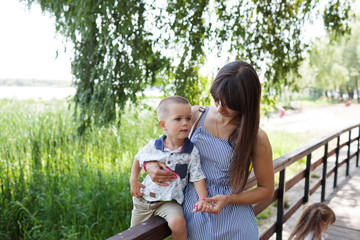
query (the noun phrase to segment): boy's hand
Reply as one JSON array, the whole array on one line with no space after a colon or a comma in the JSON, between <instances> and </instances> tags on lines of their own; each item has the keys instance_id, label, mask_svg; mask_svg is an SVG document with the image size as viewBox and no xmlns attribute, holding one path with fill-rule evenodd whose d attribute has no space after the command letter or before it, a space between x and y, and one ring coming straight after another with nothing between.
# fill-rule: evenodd
<instances>
[{"instance_id":1,"label":"boy's hand","mask_svg":"<svg viewBox=\"0 0 360 240\"><path fill-rule=\"evenodd\" d=\"M217 215L227 204L228 206L228 201L229 195L216 195L216 196L209 198L205 199L205 201L206 201L212 205L212 207L210 211L209 212L214 214Z\"/></svg>"},{"instance_id":2,"label":"boy's hand","mask_svg":"<svg viewBox=\"0 0 360 240\"><path fill-rule=\"evenodd\" d=\"M206 202L204 198L198 202L194 204L195 208L194 206L193 212L211 212L212 208L212 205L210 203Z\"/></svg>"},{"instance_id":3,"label":"boy's hand","mask_svg":"<svg viewBox=\"0 0 360 240\"><path fill-rule=\"evenodd\" d=\"M145 188L145 185L144 185L138 181L135 181L130 183L131 187L131 195L137 198L139 198L144 194L141 192L141 188Z\"/></svg>"}]
</instances>

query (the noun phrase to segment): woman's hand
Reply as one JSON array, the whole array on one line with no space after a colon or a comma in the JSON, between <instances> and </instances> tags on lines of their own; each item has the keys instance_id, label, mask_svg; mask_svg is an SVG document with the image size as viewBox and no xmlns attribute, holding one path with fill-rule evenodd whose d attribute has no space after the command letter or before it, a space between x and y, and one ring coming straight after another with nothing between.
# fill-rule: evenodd
<instances>
[{"instance_id":1,"label":"woman's hand","mask_svg":"<svg viewBox=\"0 0 360 240\"><path fill-rule=\"evenodd\" d=\"M205 201L213 206L207 211L216 215L228 204L228 196L226 195L217 195L215 196L210 198L206 198Z\"/></svg>"},{"instance_id":2,"label":"woman's hand","mask_svg":"<svg viewBox=\"0 0 360 240\"><path fill-rule=\"evenodd\" d=\"M206 202L206 199L204 198L201 200L195 204L194 203L194 207L193 212L211 212L212 205L210 203Z\"/></svg>"},{"instance_id":3,"label":"woman's hand","mask_svg":"<svg viewBox=\"0 0 360 240\"><path fill-rule=\"evenodd\" d=\"M146 162L146 169L149 175L153 182L161 186L167 186L169 185L165 182L170 182L177 178L177 173L171 171L164 163L151 161L152 162Z\"/></svg>"}]
</instances>

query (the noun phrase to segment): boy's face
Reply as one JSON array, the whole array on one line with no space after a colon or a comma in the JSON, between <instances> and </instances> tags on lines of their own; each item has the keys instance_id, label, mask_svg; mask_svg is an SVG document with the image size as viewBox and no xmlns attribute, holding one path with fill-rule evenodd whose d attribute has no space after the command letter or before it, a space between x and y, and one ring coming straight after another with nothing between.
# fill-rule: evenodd
<instances>
[{"instance_id":1,"label":"boy's face","mask_svg":"<svg viewBox=\"0 0 360 240\"><path fill-rule=\"evenodd\" d=\"M180 140L180 139L184 140L188 135L190 131L191 127L191 108L190 104L173 103L168 107L169 112L164 121L159 121L159 124L167 136L169 138L175 140Z\"/></svg>"}]
</instances>

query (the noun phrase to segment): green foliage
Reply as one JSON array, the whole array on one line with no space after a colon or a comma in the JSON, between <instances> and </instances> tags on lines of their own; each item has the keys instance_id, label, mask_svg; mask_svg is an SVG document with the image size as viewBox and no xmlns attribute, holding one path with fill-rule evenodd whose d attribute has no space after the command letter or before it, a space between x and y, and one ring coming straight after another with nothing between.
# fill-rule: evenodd
<instances>
[{"instance_id":1,"label":"green foliage","mask_svg":"<svg viewBox=\"0 0 360 240\"><path fill-rule=\"evenodd\" d=\"M133 158L138 150L151 138L158 137L161 133L161 128L156 128L155 113L152 109L129 108L123 118L123 122L121 127L112 126L108 128L99 127L87 132L79 138L76 131L77 125L72 122L71 109L67 109L67 103L62 101L46 103L29 101L23 102L0 100L0 239L105 239L129 227L132 204L128 181Z\"/></svg>"},{"instance_id":2,"label":"green foliage","mask_svg":"<svg viewBox=\"0 0 360 240\"><path fill-rule=\"evenodd\" d=\"M349 24L351 25L352 30L350 34L332 39L332 35L319 39L313 45L309 56L311 67L306 66L302 66L303 70L301 71L303 83L302 85L314 90L320 90L325 93L334 101L336 96L339 96L338 100L342 101L343 100L342 96L346 93L349 99L354 98L354 92L358 90L358 80L360 76L360 54L360 40L359 42L360 28L359 19ZM360 98L357 99L360 103Z\"/></svg>"},{"instance_id":3,"label":"green foliage","mask_svg":"<svg viewBox=\"0 0 360 240\"><path fill-rule=\"evenodd\" d=\"M261 226L261 220L268 219L272 214L271 208L269 207L267 207L267 208L257 215L256 218L258 226Z\"/></svg>"},{"instance_id":4,"label":"green foliage","mask_svg":"<svg viewBox=\"0 0 360 240\"><path fill-rule=\"evenodd\" d=\"M311 178L320 178L320 176L316 173L311 173Z\"/></svg>"},{"instance_id":5,"label":"green foliage","mask_svg":"<svg viewBox=\"0 0 360 240\"><path fill-rule=\"evenodd\" d=\"M271 131L268 135L270 142L272 146L273 155L273 159L275 159L305 144L309 141L309 135L308 135L304 133L288 133L280 131ZM264 130L266 131L266 127Z\"/></svg>"},{"instance_id":6,"label":"green foliage","mask_svg":"<svg viewBox=\"0 0 360 240\"><path fill-rule=\"evenodd\" d=\"M287 209L291 206L290 205L289 201L285 196L284 203L284 208ZM278 200L277 200L273 202L272 205L272 206L277 207L278 205Z\"/></svg>"},{"instance_id":7,"label":"green foliage","mask_svg":"<svg viewBox=\"0 0 360 240\"><path fill-rule=\"evenodd\" d=\"M352 99L354 90L359 91L360 67L360 21L359 16L355 22L351 23L352 30L350 35L345 36L342 40L342 54L343 64L348 71L349 75L349 81L347 82L345 87L347 92L349 95L350 99ZM358 93L358 101L360 104L360 96Z\"/></svg>"},{"instance_id":8,"label":"green foliage","mask_svg":"<svg viewBox=\"0 0 360 240\"><path fill-rule=\"evenodd\" d=\"M157 85L166 90L165 94L177 94L188 98L192 104L207 101L202 98L203 84L199 75L199 68L205 63L207 46L211 52L219 52L228 46L230 54L250 62L259 72L264 74L264 103L271 104L275 98L270 96L270 92L281 92L281 85L293 85L293 80L287 78L289 72L297 73L299 65L303 58L302 53L306 46L300 38L304 21L312 14L319 1L256 1L244 0L235 2L231 1L178 1L174 0L162 1L140 0L132 1L118 0L90 1L44 0L27 0L28 4L39 3L42 9L54 15L56 19L56 29L72 42L75 54L71 65L77 89L75 97L75 116L80 122L79 130L83 133L86 128L92 124L103 126L120 119L128 101L137 103L146 87ZM346 21L349 17L350 0L346 1L330 1L324 12L324 18L327 29L337 31L342 34L348 30ZM262 63L266 65L265 69L261 69Z\"/></svg>"},{"instance_id":9,"label":"green foliage","mask_svg":"<svg viewBox=\"0 0 360 240\"><path fill-rule=\"evenodd\" d=\"M323 39L318 42L316 46L310 54L311 64L316 66L315 77L315 87L321 88L326 92L334 92L331 94L332 98L335 96L335 92L341 89L345 85L348 80L348 72L346 68L342 64L342 59L337 56L341 56L341 49L337 43L330 45L327 39Z\"/></svg>"},{"instance_id":10,"label":"green foliage","mask_svg":"<svg viewBox=\"0 0 360 240\"><path fill-rule=\"evenodd\" d=\"M292 71L297 75L297 69L303 58L302 53L306 46L301 39L304 21L312 14L319 1L253 1L249 0L233 1L206 1L170 0L166 1L142 0L127 1L123 0L84 1L80 0L23 0L30 4L39 3L43 11L49 12L56 17L56 29L72 43L75 55L72 61L72 69L77 89L75 97L75 117L82 123L79 127L80 132L93 123L100 126L119 120L128 102L137 103L146 87L156 85L165 90L164 94L177 94L188 98L193 105L207 100L202 99L203 86L198 69L204 64L208 51L220 53L224 48L237 59L241 58L255 66L258 71L264 75L264 103L271 104L275 100L271 94L280 92L283 85L291 85L294 79L288 79L287 74ZM326 6L324 17L326 26L329 31L347 32L347 21L352 0L330 1Z\"/></svg>"},{"instance_id":11,"label":"green foliage","mask_svg":"<svg viewBox=\"0 0 360 240\"><path fill-rule=\"evenodd\" d=\"M351 2L349 1L334 0L330 0L326 6L324 10L323 17L324 15L324 24L327 31L331 37L331 39L335 39L340 36L343 36L344 34L348 34L352 31L351 30L348 24L345 24L348 20L350 16L351 12ZM335 21L333 20L336 19Z\"/></svg>"}]
</instances>

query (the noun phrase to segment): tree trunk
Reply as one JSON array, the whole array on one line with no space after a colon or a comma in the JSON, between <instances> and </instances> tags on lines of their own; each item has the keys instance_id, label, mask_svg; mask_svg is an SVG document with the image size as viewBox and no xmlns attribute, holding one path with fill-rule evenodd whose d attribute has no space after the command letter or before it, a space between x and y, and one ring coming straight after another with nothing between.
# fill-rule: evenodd
<instances>
[{"instance_id":1,"label":"tree trunk","mask_svg":"<svg viewBox=\"0 0 360 240\"><path fill-rule=\"evenodd\" d=\"M352 98L353 100L354 89L351 87L347 85L346 88L346 90L348 95L348 99L350 102Z\"/></svg>"},{"instance_id":2,"label":"tree trunk","mask_svg":"<svg viewBox=\"0 0 360 240\"><path fill-rule=\"evenodd\" d=\"M355 79L355 87L357 94L357 100L359 104L360 102L360 95L358 85L358 76L356 76Z\"/></svg>"}]
</instances>

